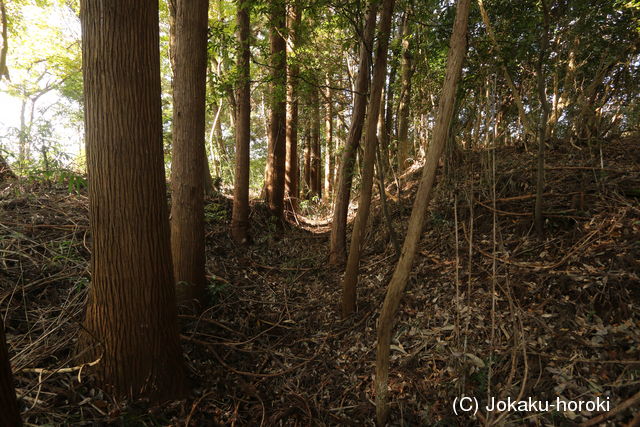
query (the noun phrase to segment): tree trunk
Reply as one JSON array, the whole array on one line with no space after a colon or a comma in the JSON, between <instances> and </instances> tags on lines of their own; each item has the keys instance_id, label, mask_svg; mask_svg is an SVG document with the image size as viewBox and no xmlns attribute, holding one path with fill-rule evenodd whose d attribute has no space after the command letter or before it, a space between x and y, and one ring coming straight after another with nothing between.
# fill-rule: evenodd
<instances>
[{"instance_id":1,"label":"tree trunk","mask_svg":"<svg viewBox=\"0 0 640 427\"><path fill-rule=\"evenodd\" d=\"M297 34L301 21L301 16L298 2L295 2L289 6L288 25L289 34L288 32L287 56L289 59L287 65L287 100L286 123L286 134L285 195L288 202L287 209L290 209L294 212L298 210L299 198L299 176L298 153L298 112L299 108L298 95L298 80L300 67L296 59L290 59L294 57L288 53L293 53L297 45Z\"/></svg>"},{"instance_id":2,"label":"tree trunk","mask_svg":"<svg viewBox=\"0 0 640 427\"><path fill-rule=\"evenodd\" d=\"M383 90L386 74L387 52L388 48L391 22L395 0L383 0L378 35L378 42L376 48L376 55L372 78L371 89L366 126L364 154L360 197L350 245L346 269L342 285L343 292L342 299L342 316L346 317L356 310L356 293L361 247L367 223L371 199L374 167L376 154L377 138L376 133Z\"/></svg>"},{"instance_id":3,"label":"tree trunk","mask_svg":"<svg viewBox=\"0 0 640 427\"><path fill-rule=\"evenodd\" d=\"M408 161L409 144L408 137L409 111L411 96L412 60L412 55L410 49L410 42L409 40L411 33L408 16L406 12L402 24L402 48L401 71L401 92L399 101L398 124L398 154L397 158L398 172L401 173L409 166Z\"/></svg>"},{"instance_id":4,"label":"tree trunk","mask_svg":"<svg viewBox=\"0 0 640 427\"><path fill-rule=\"evenodd\" d=\"M362 133L367 103L367 93L369 85L369 77L371 57L377 12L379 4L379 0L370 0L363 35L360 45L360 61L353 106L353 112L348 136L342 156L339 171L338 182L333 213L333 218L330 241L329 263L333 265L343 263L346 256L346 230L348 210L356 156Z\"/></svg>"},{"instance_id":5,"label":"tree trunk","mask_svg":"<svg viewBox=\"0 0 640 427\"><path fill-rule=\"evenodd\" d=\"M238 73L237 102L236 132L235 139L236 149L234 194L231 227L231 235L235 242L243 244L249 241L249 192L250 170L250 115L251 111L250 98L250 14L251 2L246 0L238 0L237 18L238 34L238 42L237 65Z\"/></svg>"},{"instance_id":6,"label":"tree trunk","mask_svg":"<svg viewBox=\"0 0 640 427\"><path fill-rule=\"evenodd\" d=\"M320 138L320 122L319 93L316 80L311 89L311 128L310 151L310 186L311 196L321 197L322 193L321 192L321 161Z\"/></svg>"},{"instance_id":7,"label":"tree trunk","mask_svg":"<svg viewBox=\"0 0 640 427\"><path fill-rule=\"evenodd\" d=\"M6 64L6 60L8 49L8 29L5 4L3 0L0 0L0 18L2 26L2 37L3 43L0 49L0 82L4 76L9 81L9 72L8 68Z\"/></svg>"},{"instance_id":8,"label":"tree trunk","mask_svg":"<svg viewBox=\"0 0 640 427\"><path fill-rule=\"evenodd\" d=\"M285 3L280 0L272 0L270 4L270 20L271 78L272 82L271 87L270 101L271 113L269 131L269 137L265 194L269 209L272 216L282 220L284 205L286 150L286 44L283 34L286 34L286 12Z\"/></svg>"},{"instance_id":9,"label":"tree trunk","mask_svg":"<svg viewBox=\"0 0 640 427\"><path fill-rule=\"evenodd\" d=\"M550 110L546 94L546 89L544 69L544 62L549 41L549 18L546 0L542 0L543 18L543 32L541 38L540 49L536 73L537 73L537 83L538 95L541 107L538 131L537 175L536 180L536 196L534 210L534 223L538 237L542 239L544 232L544 219L542 213L542 201L544 190L544 156L546 137L547 132L546 128Z\"/></svg>"},{"instance_id":10,"label":"tree trunk","mask_svg":"<svg viewBox=\"0 0 640 427\"><path fill-rule=\"evenodd\" d=\"M325 135L326 147L325 151L324 186L324 193L323 198L326 203L330 203L333 190L333 186L334 172L333 174L334 162L333 158L334 152L333 129L333 107L332 92L330 86L330 79L327 74L326 80L325 109Z\"/></svg>"},{"instance_id":11,"label":"tree trunk","mask_svg":"<svg viewBox=\"0 0 640 427\"><path fill-rule=\"evenodd\" d=\"M310 129L306 128L305 131L305 137L304 166L304 175L305 193L305 197L308 198L308 196L311 191L311 169L312 165L311 158L311 140Z\"/></svg>"},{"instance_id":12,"label":"tree trunk","mask_svg":"<svg viewBox=\"0 0 640 427\"><path fill-rule=\"evenodd\" d=\"M172 266L162 139L158 4L133 0L81 0L82 45L87 163L89 182L89 208L93 245L91 261L92 283L80 345L86 347L85 357L90 361L101 359L95 368L99 384L113 394L131 398L146 397L156 402L183 397L185 385L182 353L178 339L175 290Z\"/></svg>"},{"instance_id":13,"label":"tree trunk","mask_svg":"<svg viewBox=\"0 0 640 427\"><path fill-rule=\"evenodd\" d=\"M377 421L379 425L384 425L389 413L387 403L389 356L393 319L398 308L412 265L416 250L422 231L425 215L434 181L437 166L447 140L454 107L456 90L466 50L466 37L470 0L459 0L449 50L445 77L440 98L438 114L432 140L429 146L420 184L413 207L403 248L387 291L378 322L377 341L376 378L375 380Z\"/></svg>"},{"instance_id":14,"label":"tree trunk","mask_svg":"<svg viewBox=\"0 0 640 427\"><path fill-rule=\"evenodd\" d=\"M173 86L173 139L171 181L172 202L171 207L171 241L177 300L178 305L203 306L206 298L204 221L204 177L205 106L207 51L208 0L176 0L175 35L175 62Z\"/></svg>"},{"instance_id":15,"label":"tree trunk","mask_svg":"<svg viewBox=\"0 0 640 427\"><path fill-rule=\"evenodd\" d=\"M494 50L498 58L500 68L511 91L518 110L519 117L526 133L534 137L536 136L536 132L531 124L528 116L520 93L517 89L509 72L503 61L498 43L492 27L490 23L488 15L484 7L483 0L478 0L481 16Z\"/></svg>"},{"instance_id":16,"label":"tree trunk","mask_svg":"<svg viewBox=\"0 0 640 427\"><path fill-rule=\"evenodd\" d=\"M15 388L10 364L10 360L8 355L3 323L0 320L0 409L0 425L5 426L15 426L17 427L22 425L18 406L16 398Z\"/></svg>"}]
</instances>

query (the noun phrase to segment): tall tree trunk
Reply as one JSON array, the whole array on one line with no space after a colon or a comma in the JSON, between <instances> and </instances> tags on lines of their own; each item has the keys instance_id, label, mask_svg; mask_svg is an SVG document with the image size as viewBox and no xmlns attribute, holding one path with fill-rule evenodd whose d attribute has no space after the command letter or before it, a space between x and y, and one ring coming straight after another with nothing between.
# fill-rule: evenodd
<instances>
[{"instance_id":1,"label":"tall tree trunk","mask_svg":"<svg viewBox=\"0 0 640 427\"><path fill-rule=\"evenodd\" d=\"M298 208L299 202L299 176L298 153L298 112L299 108L298 93L298 80L300 67L296 59L292 59L293 55L288 54L294 52L297 46L298 39L297 34L301 21L301 14L299 10L299 3L295 1L289 6L288 19L288 36L289 42L287 45L287 100L286 123L286 136L285 195L289 202L286 209L291 209L295 212Z\"/></svg>"},{"instance_id":2,"label":"tall tree trunk","mask_svg":"<svg viewBox=\"0 0 640 427\"><path fill-rule=\"evenodd\" d=\"M326 147L325 151L324 186L324 191L323 198L325 202L330 203L333 190L334 169L334 162L333 157L334 153L333 126L333 104L330 78L327 74L326 80L325 107L325 135Z\"/></svg>"},{"instance_id":3,"label":"tall tree trunk","mask_svg":"<svg viewBox=\"0 0 640 427\"><path fill-rule=\"evenodd\" d=\"M95 369L100 386L117 395L134 398L144 396L156 401L179 398L185 391L183 360L178 337L175 290L172 266L162 139L158 3L133 0L81 0L82 45L87 162L89 179L89 208L93 245L91 261L92 285L80 344L86 347L87 360L101 359Z\"/></svg>"},{"instance_id":4,"label":"tall tree trunk","mask_svg":"<svg viewBox=\"0 0 640 427\"><path fill-rule=\"evenodd\" d=\"M174 73L173 86L173 140L171 178L171 241L177 300L179 305L204 306L206 295L204 222L204 177L205 105L207 54L208 0L176 0Z\"/></svg>"},{"instance_id":5,"label":"tall tree trunk","mask_svg":"<svg viewBox=\"0 0 640 427\"><path fill-rule=\"evenodd\" d=\"M370 0L360 47L359 67L354 98L353 112L348 136L341 159L334 207L330 241L329 263L333 265L343 263L346 256L346 230L348 210L356 156L362 133L367 103L367 95L369 84L369 78L371 58L377 13L379 5L379 0Z\"/></svg>"},{"instance_id":6,"label":"tall tree trunk","mask_svg":"<svg viewBox=\"0 0 640 427\"><path fill-rule=\"evenodd\" d=\"M4 330L4 324L0 320L0 409L0 425L5 426L18 427L22 425L18 406L16 398L15 388L7 348Z\"/></svg>"},{"instance_id":7,"label":"tall tree trunk","mask_svg":"<svg viewBox=\"0 0 640 427\"><path fill-rule=\"evenodd\" d=\"M377 341L376 378L375 380L377 421L379 425L384 425L389 413L387 403L389 356L393 319L397 310L411 270L413 260L422 231L425 215L434 181L437 166L448 137L454 107L456 90L466 50L466 37L470 0L459 0L448 55L446 72L439 103L438 116L428 152L419 187L413 207L401 255L389 284L378 322Z\"/></svg>"},{"instance_id":8,"label":"tall tree trunk","mask_svg":"<svg viewBox=\"0 0 640 427\"><path fill-rule=\"evenodd\" d=\"M279 219L283 219L286 153L286 43L283 36L286 32L286 12L285 3L281 0L270 0L270 22L271 76L272 80L270 98L271 115L270 120L265 196L271 215Z\"/></svg>"},{"instance_id":9,"label":"tall tree trunk","mask_svg":"<svg viewBox=\"0 0 640 427\"><path fill-rule=\"evenodd\" d=\"M541 36L540 50L536 72L537 74L537 85L538 95L541 107L538 131L537 175L536 180L536 196L534 210L534 223L538 237L542 238L544 233L542 209L542 201L544 190L544 157L545 145L547 133L546 128L550 110L546 94L546 85L544 69L544 63L549 41L549 15L546 0L542 0L543 18L543 32Z\"/></svg>"},{"instance_id":10,"label":"tall tree trunk","mask_svg":"<svg viewBox=\"0 0 640 427\"><path fill-rule=\"evenodd\" d=\"M383 0L378 35L378 42L376 48L376 57L373 72L367 118L360 199L351 239L346 269L342 285L343 292L342 297L342 316L346 317L356 310L356 293L361 247L368 219L372 190L373 178L377 141L376 133L382 97L382 92L386 75L386 68L391 21L395 0Z\"/></svg>"},{"instance_id":11,"label":"tall tree trunk","mask_svg":"<svg viewBox=\"0 0 640 427\"><path fill-rule=\"evenodd\" d=\"M316 80L311 89L311 128L310 151L310 187L311 195L314 196L321 197L321 161L320 138L320 119L319 92Z\"/></svg>"},{"instance_id":12,"label":"tall tree trunk","mask_svg":"<svg viewBox=\"0 0 640 427\"><path fill-rule=\"evenodd\" d=\"M238 73L237 102L236 133L235 137L236 155L235 165L236 173L234 188L234 195L231 226L231 236L237 243L244 244L249 240L249 192L250 170L250 115L251 111L250 98L250 16L251 0L238 0L237 18L238 34L238 42L237 65Z\"/></svg>"},{"instance_id":13,"label":"tall tree trunk","mask_svg":"<svg viewBox=\"0 0 640 427\"><path fill-rule=\"evenodd\" d=\"M305 193L305 197L308 198L308 196L311 191L311 169L312 165L311 158L311 141L310 128L305 129L305 134L304 138L305 142L304 159L304 175Z\"/></svg>"},{"instance_id":14,"label":"tall tree trunk","mask_svg":"<svg viewBox=\"0 0 640 427\"><path fill-rule=\"evenodd\" d=\"M411 81L413 69L412 66L412 55L410 49L410 40L411 33L408 16L406 11L402 23L402 47L401 70L401 92L399 102L398 125L398 154L397 158L398 172L403 172L408 166L409 140L408 142L409 108L411 97Z\"/></svg>"}]
</instances>

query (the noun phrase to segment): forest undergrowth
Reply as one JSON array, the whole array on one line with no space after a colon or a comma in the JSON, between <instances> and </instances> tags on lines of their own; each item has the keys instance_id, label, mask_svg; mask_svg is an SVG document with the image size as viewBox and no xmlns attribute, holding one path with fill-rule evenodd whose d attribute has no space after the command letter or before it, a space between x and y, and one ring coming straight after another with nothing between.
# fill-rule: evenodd
<instances>
[{"instance_id":1,"label":"forest undergrowth","mask_svg":"<svg viewBox=\"0 0 640 427\"><path fill-rule=\"evenodd\" d=\"M513 148L466 152L446 164L445 174L440 173L418 253L396 323L391 355L390 390L392 425L462 425L491 424L568 425L593 419L598 414L585 411L530 413L478 413L477 417L453 415L452 402L459 395L475 396L485 405L489 396L517 399L584 401L605 398L620 411L605 422L614 425L640 421L640 412L629 410L640 401L640 139L634 138L568 152L553 150L548 153L544 204L546 237L535 236L532 216L535 188L534 156ZM37 425L374 425L375 414L372 376L375 363L376 318L397 259L378 199L375 203L361 264L357 313L343 322L339 313L341 271L327 266L329 228L320 218L293 216L284 235L279 233L262 204L253 203L251 218L253 243L247 248L237 247L228 236L232 202L222 194L206 200L207 262L210 304L201 314L184 312L179 316L182 342L193 391L188 398L159 407L121 402L94 388L84 370L73 359L89 283L90 242L86 192L69 192L69 187L9 181L0 190L0 297L9 349L25 423ZM417 165L387 188L387 200L395 231L403 237L420 173Z\"/></svg>"}]
</instances>

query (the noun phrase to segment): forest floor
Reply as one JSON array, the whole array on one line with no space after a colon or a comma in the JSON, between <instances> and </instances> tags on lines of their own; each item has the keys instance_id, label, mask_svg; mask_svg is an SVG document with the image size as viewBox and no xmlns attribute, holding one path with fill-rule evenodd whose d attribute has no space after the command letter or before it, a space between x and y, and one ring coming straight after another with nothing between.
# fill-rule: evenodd
<instances>
[{"instance_id":1,"label":"forest floor","mask_svg":"<svg viewBox=\"0 0 640 427\"><path fill-rule=\"evenodd\" d=\"M596 411L488 412L483 409L488 397L551 401L605 401L618 410L604 425L638 425L640 418L640 158L639 138L603 144L602 148L548 152L544 206L546 237L536 238L532 225L535 156L512 148L464 153L441 171L411 275L394 328L390 373L391 425L571 425L596 417ZM357 313L344 321L339 316L341 270L328 266L328 219L296 217L281 236L270 222L263 206L255 203L251 217L254 243L248 248L235 247L228 235L231 201L219 195L207 203L207 269L210 280L211 305L200 315L180 315L182 341L193 391L188 399L157 407L118 401L92 386L89 376L71 362L89 283L89 242L86 193L58 185L13 182L0 185L0 304L25 422L34 425L373 425L375 413L372 383L375 361L376 319L396 260L379 204L375 201L361 265ZM415 167L386 190L394 228L403 237L421 171ZM477 416L453 414L452 405L456 396L477 396L482 408Z\"/></svg>"}]
</instances>

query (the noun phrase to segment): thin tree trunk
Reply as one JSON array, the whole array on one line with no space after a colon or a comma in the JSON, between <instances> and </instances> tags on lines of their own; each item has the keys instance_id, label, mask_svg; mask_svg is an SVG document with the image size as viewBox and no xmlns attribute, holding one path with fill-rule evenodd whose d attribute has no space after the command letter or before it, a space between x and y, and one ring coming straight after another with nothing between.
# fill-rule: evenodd
<instances>
[{"instance_id":1,"label":"thin tree trunk","mask_svg":"<svg viewBox=\"0 0 640 427\"><path fill-rule=\"evenodd\" d=\"M371 199L373 178L377 141L376 133L382 96L382 91L386 75L386 68L391 21L395 0L383 0L373 73L366 125L365 143L360 198L352 235L347 263L342 285L342 314L345 318L356 310L356 295L361 247L368 218Z\"/></svg>"},{"instance_id":2,"label":"thin tree trunk","mask_svg":"<svg viewBox=\"0 0 640 427\"><path fill-rule=\"evenodd\" d=\"M233 240L240 244L248 243L249 237L249 192L250 170L250 115L251 111L250 96L250 17L251 0L238 0L237 18L238 38L237 67L238 71L237 106L235 149L235 174L234 195L231 226L231 233Z\"/></svg>"},{"instance_id":3,"label":"thin tree trunk","mask_svg":"<svg viewBox=\"0 0 640 427\"><path fill-rule=\"evenodd\" d=\"M413 69L412 64L412 55L410 49L410 28L408 15L405 11L405 15L402 24L402 49L401 72L401 92L399 102L398 127L398 156L397 158L398 172L402 173L409 165L407 160L409 148L408 134L409 116L409 106L411 98L411 81Z\"/></svg>"},{"instance_id":4,"label":"thin tree trunk","mask_svg":"<svg viewBox=\"0 0 640 427\"><path fill-rule=\"evenodd\" d=\"M175 61L173 91L173 141L171 179L172 202L171 207L171 243L178 305L204 306L206 295L204 222L204 167L206 160L204 153L205 129L205 108L207 48L208 0L176 0L175 37Z\"/></svg>"},{"instance_id":5,"label":"thin tree trunk","mask_svg":"<svg viewBox=\"0 0 640 427\"><path fill-rule=\"evenodd\" d=\"M0 0L0 19L2 26L2 37L3 43L0 49L0 82L4 76L8 80L10 79L9 72L8 68L6 64L6 60L8 49L8 29L5 4L3 0Z\"/></svg>"},{"instance_id":6,"label":"thin tree trunk","mask_svg":"<svg viewBox=\"0 0 640 427\"><path fill-rule=\"evenodd\" d=\"M0 320L0 409L0 425L5 426L18 427L22 425L20 414L16 398L15 387L8 354L4 330L4 324Z\"/></svg>"},{"instance_id":7,"label":"thin tree trunk","mask_svg":"<svg viewBox=\"0 0 640 427\"><path fill-rule=\"evenodd\" d=\"M542 199L544 191L544 156L546 137L546 128L550 110L546 94L546 88L544 68L544 63L549 40L549 18L546 0L542 0L543 18L543 32L541 38L541 45L537 67L537 83L538 95L541 106L538 134L537 172L536 187L536 197L534 209L534 221L536 230L538 237L542 238L544 233L544 219L542 213Z\"/></svg>"},{"instance_id":8,"label":"thin tree trunk","mask_svg":"<svg viewBox=\"0 0 640 427\"><path fill-rule=\"evenodd\" d=\"M314 196L321 197L321 161L320 138L320 118L319 97L317 84L317 80L311 90L311 129L310 152L310 188L312 197Z\"/></svg>"},{"instance_id":9,"label":"thin tree trunk","mask_svg":"<svg viewBox=\"0 0 640 427\"><path fill-rule=\"evenodd\" d=\"M377 352L375 385L376 393L376 409L378 425L384 425L389 413L387 402L390 343L394 317L411 270L413 260L422 231L426 210L428 205L438 163L447 140L454 107L456 90L466 50L466 37L470 0L459 0L457 7L453 31L450 42L445 78L441 92L438 116L419 187L413 207L403 248L387 291L378 322L377 337Z\"/></svg>"},{"instance_id":10,"label":"thin tree trunk","mask_svg":"<svg viewBox=\"0 0 640 427\"><path fill-rule=\"evenodd\" d=\"M286 12L285 3L280 0L272 0L270 4L270 21L271 76L272 80L270 98L271 115L270 122L265 196L271 215L279 220L283 220L285 181L286 146L286 43L283 36L286 32Z\"/></svg>"},{"instance_id":11,"label":"thin tree trunk","mask_svg":"<svg viewBox=\"0 0 640 427\"><path fill-rule=\"evenodd\" d=\"M326 203L330 203L333 190L333 182L334 176L333 172L334 162L333 158L334 152L333 127L333 104L330 78L327 74L326 80L325 109L325 136L326 146L325 150L324 187L323 198Z\"/></svg>"},{"instance_id":12,"label":"thin tree trunk","mask_svg":"<svg viewBox=\"0 0 640 427\"><path fill-rule=\"evenodd\" d=\"M348 136L341 159L334 207L330 241L329 263L335 265L344 262L346 255L346 230L348 210L356 156L361 137L367 105L367 93L369 85L369 77L373 39L375 32L376 17L379 4L379 0L370 0L364 28L363 37L360 44L360 50L359 67L354 98L353 112Z\"/></svg>"},{"instance_id":13,"label":"thin tree trunk","mask_svg":"<svg viewBox=\"0 0 640 427\"><path fill-rule=\"evenodd\" d=\"M173 277L162 141L158 3L133 0L81 0L82 46L90 222L93 244L91 262L92 282L80 346L87 347L85 357L90 361L101 359L94 369L100 386L117 396L146 397L156 402L181 398L186 391L182 354L178 338L175 285Z\"/></svg>"},{"instance_id":14,"label":"thin tree trunk","mask_svg":"<svg viewBox=\"0 0 640 427\"><path fill-rule=\"evenodd\" d=\"M484 7L483 0L478 0L479 5L482 18L484 24L488 35L498 58L500 68L511 91L515 101L520 119L526 133L534 137L537 136L533 126L530 121L525 109L520 93L517 89L510 74L503 61L498 43L492 27L487 13Z\"/></svg>"},{"instance_id":15,"label":"thin tree trunk","mask_svg":"<svg viewBox=\"0 0 640 427\"><path fill-rule=\"evenodd\" d=\"M287 69L287 100L286 123L286 136L285 195L288 201L287 208L297 212L299 201L299 176L298 153L298 111L299 107L298 94L298 79L300 67L296 59L291 59L294 55L288 55L296 49L298 39L297 34L301 21L301 16L298 2L294 2L289 6L288 25L289 35L288 33L289 42L287 45L288 58Z\"/></svg>"},{"instance_id":16,"label":"thin tree trunk","mask_svg":"<svg viewBox=\"0 0 640 427\"><path fill-rule=\"evenodd\" d=\"M304 140L305 140L304 163L304 175L305 193L305 197L308 198L308 196L311 191L311 141L310 130L308 127L305 131L305 135Z\"/></svg>"}]
</instances>

